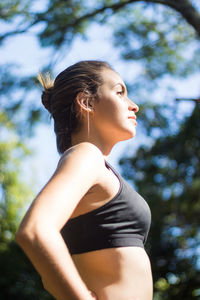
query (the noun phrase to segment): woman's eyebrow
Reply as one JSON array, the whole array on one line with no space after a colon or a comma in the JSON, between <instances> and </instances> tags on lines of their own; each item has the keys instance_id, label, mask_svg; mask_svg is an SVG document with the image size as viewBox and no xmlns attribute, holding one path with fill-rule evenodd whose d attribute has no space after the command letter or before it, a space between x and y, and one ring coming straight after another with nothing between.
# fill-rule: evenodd
<instances>
[{"instance_id":1,"label":"woman's eyebrow","mask_svg":"<svg viewBox=\"0 0 200 300\"><path fill-rule=\"evenodd\" d=\"M121 83L117 83L112 87L118 86L116 85L120 85L123 89L123 90L127 92L127 89L125 85Z\"/></svg>"}]
</instances>

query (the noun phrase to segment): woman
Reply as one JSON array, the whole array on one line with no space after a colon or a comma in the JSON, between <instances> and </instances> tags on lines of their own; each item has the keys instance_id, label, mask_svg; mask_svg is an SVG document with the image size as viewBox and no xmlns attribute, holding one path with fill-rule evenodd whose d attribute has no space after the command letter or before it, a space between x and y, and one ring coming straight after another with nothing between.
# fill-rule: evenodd
<instances>
[{"instance_id":1,"label":"woman","mask_svg":"<svg viewBox=\"0 0 200 300\"><path fill-rule=\"evenodd\" d=\"M54 119L54 127L56 135L58 152L62 154L54 174L33 202L22 222L16 236L16 240L28 256L41 276L45 289L57 299L64 300L152 300L152 279L150 263L144 248L150 225L150 211L146 202L112 167L106 160L112 148L117 142L129 139L135 136L136 128L136 114L138 110L138 106L128 99L126 87L122 79L107 63L99 61L83 61L69 67L58 75L53 84L48 78L44 79L40 73L40 80L44 88L42 96L42 102Z\"/></svg>"}]
</instances>

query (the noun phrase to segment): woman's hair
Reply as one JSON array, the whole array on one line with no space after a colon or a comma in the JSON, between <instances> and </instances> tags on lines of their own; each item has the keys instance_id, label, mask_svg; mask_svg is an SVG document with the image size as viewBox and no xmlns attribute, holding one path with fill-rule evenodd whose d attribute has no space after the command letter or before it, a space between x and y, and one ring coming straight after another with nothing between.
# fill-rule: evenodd
<instances>
[{"instance_id":1,"label":"woman's hair","mask_svg":"<svg viewBox=\"0 0 200 300\"><path fill-rule=\"evenodd\" d=\"M50 113L54 120L54 129L56 136L56 140L58 152L61 154L71 146L71 134L80 131L81 125L80 112L77 107L76 98L79 92L85 93L91 99L98 100L98 88L103 84L102 71L104 69L109 69L113 70L109 64L103 61L88 60L90 61L81 61L69 67L63 71L56 77L55 81L51 80L49 72L44 78L40 72L38 78L44 89L42 95L42 102L45 107Z\"/></svg>"}]
</instances>

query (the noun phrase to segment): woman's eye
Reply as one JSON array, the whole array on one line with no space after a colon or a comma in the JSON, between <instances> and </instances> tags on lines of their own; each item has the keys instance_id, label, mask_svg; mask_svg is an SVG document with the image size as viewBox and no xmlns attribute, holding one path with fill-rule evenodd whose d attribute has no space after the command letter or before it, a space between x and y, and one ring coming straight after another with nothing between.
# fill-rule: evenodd
<instances>
[{"instance_id":1,"label":"woman's eye","mask_svg":"<svg viewBox=\"0 0 200 300\"><path fill-rule=\"evenodd\" d=\"M123 91L118 91L117 94L122 95L123 95Z\"/></svg>"}]
</instances>

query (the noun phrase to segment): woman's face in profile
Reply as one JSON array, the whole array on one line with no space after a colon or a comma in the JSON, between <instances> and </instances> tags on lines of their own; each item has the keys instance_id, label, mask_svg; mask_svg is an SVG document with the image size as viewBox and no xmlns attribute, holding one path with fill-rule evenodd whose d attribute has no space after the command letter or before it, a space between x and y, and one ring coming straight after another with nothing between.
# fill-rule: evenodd
<instances>
[{"instance_id":1,"label":"woman's face in profile","mask_svg":"<svg viewBox=\"0 0 200 300\"><path fill-rule=\"evenodd\" d=\"M139 111L139 107L128 98L127 93L126 87L123 81L119 75L111 69L105 69L102 71L103 83L99 90L99 101L95 102L94 111L94 121L96 125L100 131L104 131L104 134L108 134L112 137L118 140L124 140L129 139L135 136L137 123L135 114Z\"/></svg>"}]
</instances>

